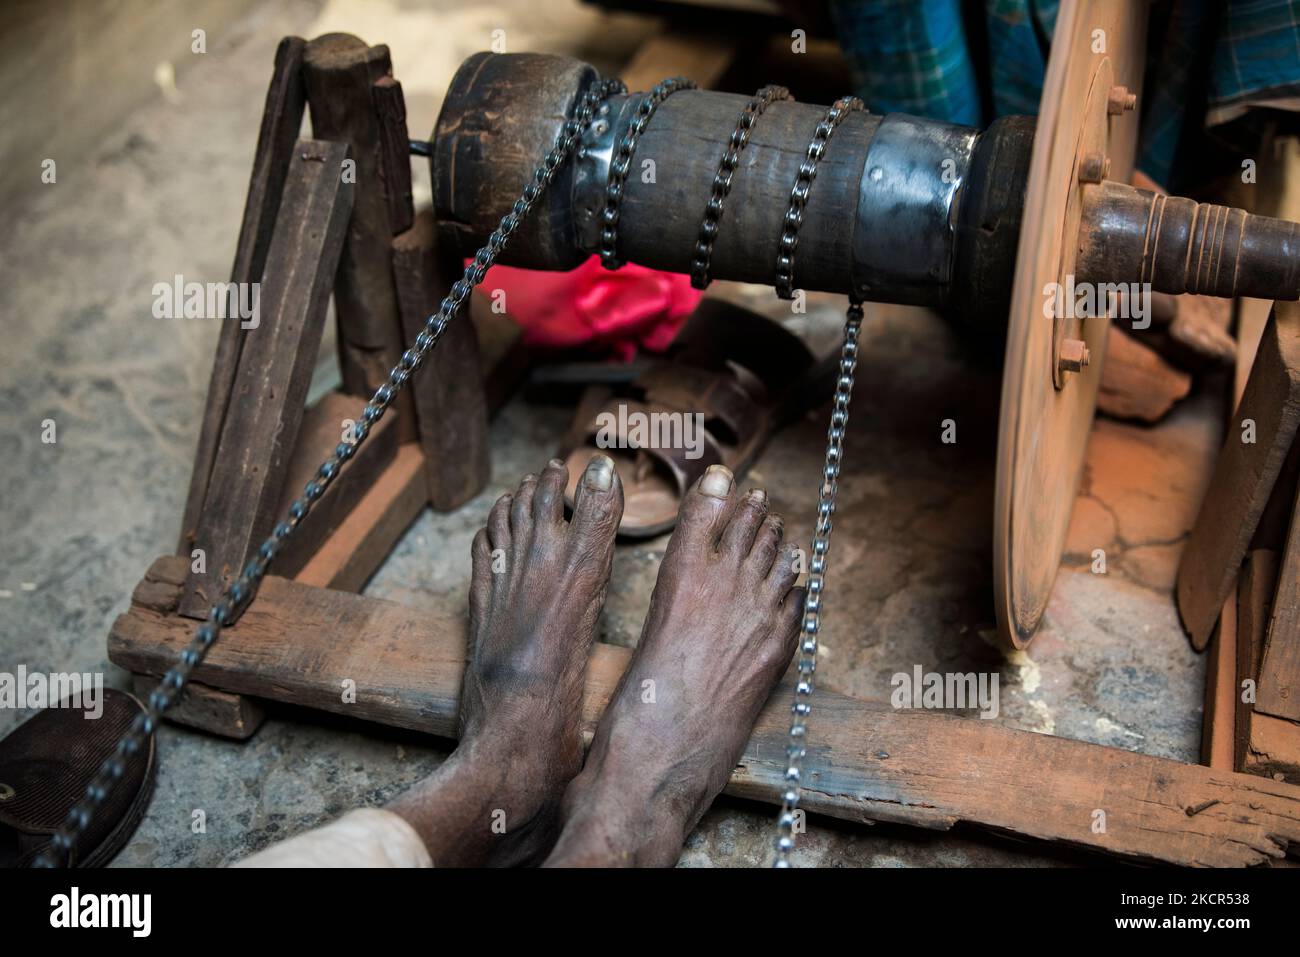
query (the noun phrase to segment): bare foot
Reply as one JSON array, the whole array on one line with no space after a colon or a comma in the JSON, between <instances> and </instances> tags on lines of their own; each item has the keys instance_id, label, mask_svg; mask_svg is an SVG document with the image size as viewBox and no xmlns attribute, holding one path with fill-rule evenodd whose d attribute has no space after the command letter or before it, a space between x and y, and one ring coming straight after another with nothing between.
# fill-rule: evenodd
<instances>
[{"instance_id":1,"label":"bare foot","mask_svg":"<svg viewBox=\"0 0 1300 957\"><path fill-rule=\"evenodd\" d=\"M550 848L557 832L559 803L565 786L582 765L581 706L587 660L609 580L615 534L622 513L623 489L609 457L596 455L583 474L571 521L564 518L567 469L555 460L538 476L526 475L515 493L500 497L473 543L470 597L470 659L461 691L461 741L452 758L434 775L389 807L415 824L437 864L487 862L499 864L523 863Z\"/></svg>"},{"instance_id":2,"label":"bare foot","mask_svg":"<svg viewBox=\"0 0 1300 957\"><path fill-rule=\"evenodd\" d=\"M797 548L781 546L782 524L778 516L768 514L766 496L761 490L736 495L730 471L713 465L686 496L656 584L638 648L599 725L583 770L564 793L564 829L547 866L671 865L678 859L684 839L725 784L742 753L757 715L791 659L797 642L804 593L795 585Z\"/></svg>"}]
</instances>

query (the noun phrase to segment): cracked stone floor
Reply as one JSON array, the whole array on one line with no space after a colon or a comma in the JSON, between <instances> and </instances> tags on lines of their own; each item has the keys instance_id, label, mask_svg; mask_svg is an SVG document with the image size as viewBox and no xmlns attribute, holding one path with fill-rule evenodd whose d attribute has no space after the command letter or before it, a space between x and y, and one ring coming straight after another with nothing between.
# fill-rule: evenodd
<instances>
[{"instance_id":1,"label":"cracked stone floor","mask_svg":"<svg viewBox=\"0 0 1300 957\"><path fill-rule=\"evenodd\" d=\"M516 47L623 59L637 36L626 20L580 6L543 25L525 18L529 3L451 4L434 19L394 1L368 4L359 20L332 3L286 0L266 5L209 44L209 54L178 73L177 94L143 105L89 153L61 165L57 186L33 186L0 236L0 314L8 334L0 362L0 489L4 489L0 547L0 669L105 671L110 684L124 688L129 678L104 658L107 629L152 559L174 547L216 334L212 323L151 318L151 286L179 273L201 281L225 279L234 247L267 73L277 38L343 29L391 46L414 129L430 127L451 70L504 22ZM992 641L991 523L998 375L969 360L947 325L921 310L872 306L866 320L824 624L823 687L867 698L888 699L893 672L997 670L1001 683L1001 723L1187 761L1197 758L1204 665L1181 633L1171 598L1173 570L1218 443L1217 403L1196 395L1156 428L1097 422L1063 568L1041 632L1028 651L1005 655ZM450 743L276 706L268 723L247 743L232 743L168 725L161 733L157 794L118 865L220 865L355 806L385 801L444 760ZM515 399L492 426L493 480L480 496L452 515L421 514L366 590L417 606L465 594L470 540L494 498L552 455L568 422L569 410ZM1048 848L967 832L941 834L811 822L797 862L828 866L1035 865L1071 862ZM823 407L777 435L744 482L766 486L791 535L807 539L825 431ZM683 850L683 866L745 866L767 861L773 812L769 807L723 799L708 813ZM624 646L635 643L666 538L619 547L601 638ZM833 348L843 306L832 297L812 297L808 316L791 322L824 348ZM788 319L768 289L718 286L719 292ZM316 391L330 387L332 341L325 342ZM42 419L57 421L57 444L40 442ZM957 443L940 442L940 422L956 419ZM0 710L0 734L30 715ZM1108 554L1106 575L1089 569L1096 547ZM191 813L206 811L207 833L191 833Z\"/></svg>"}]
</instances>

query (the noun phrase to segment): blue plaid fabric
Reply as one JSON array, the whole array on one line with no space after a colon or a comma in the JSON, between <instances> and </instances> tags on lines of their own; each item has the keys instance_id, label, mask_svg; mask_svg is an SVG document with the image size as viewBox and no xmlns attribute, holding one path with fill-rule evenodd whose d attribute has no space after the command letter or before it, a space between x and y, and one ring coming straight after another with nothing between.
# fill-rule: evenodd
<instances>
[{"instance_id":1,"label":"blue plaid fabric","mask_svg":"<svg viewBox=\"0 0 1300 957\"><path fill-rule=\"evenodd\" d=\"M831 15L855 80L858 95L876 112L899 111L977 126L1001 115L1036 113L1058 7L1058 0L986 0L964 3L959 0L830 0ZM1237 122L1258 108L1300 109L1300 0L1166 0L1152 4L1139 166L1158 181L1170 182L1180 150L1187 152L1205 130Z\"/></svg>"}]
</instances>

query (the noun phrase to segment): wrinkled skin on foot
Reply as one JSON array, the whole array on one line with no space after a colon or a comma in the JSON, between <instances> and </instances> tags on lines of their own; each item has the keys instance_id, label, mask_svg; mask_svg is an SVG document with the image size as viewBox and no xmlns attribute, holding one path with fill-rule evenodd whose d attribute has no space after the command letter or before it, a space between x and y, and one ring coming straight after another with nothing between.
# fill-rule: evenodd
<instances>
[{"instance_id":1,"label":"wrinkled skin on foot","mask_svg":"<svg viewBox=\"0 0 1300 957\"><path fill-rule=\"evenodd\" d=\"M672 865L686 837L721 789L741 756L757 715L791 660L797 641L804 591L796 587L798 548L782 544L782 521L768 512L766 495L760 490L738 495L728 470L714 465L685 498L656 583L642 636L628 669L600 723L584 769L564 794L565 828L548 865Z\"/></svg>"},{"instance_id":2,"label":"wrinkled skin on foot","mask_svg":"<svg viewBox=\"0 0 1300 957\"><path fill-rule=\"evenodd\" d=\"M571 522L564 519L564 496L568 470L556 459L538 476L526 475L515 493L502 496L491 511L486 527L474 537L470 606L471 659L463 684L461 710L462 739L487 737L508 750L528 774L566 783L582 765L581 706L587 660L610 578L615 534L622 512L622 487L609 459L600 455L583 475ZM606 487L593 488L595 479Z\"/></svg>"},{"instance_id":3,"label":"wrinkled skin on foot","mask_svg":"<svg viewBox=\"0 0 1300 957\"><path fill-rule=\"evenodd\" d=\"M461 742L452 756L430 777L389 805L416 828L436 866L527 863L538 860L552 846L559 829L559 807L564 788L582 764L581 707L587 661L610 576L615 533L622 514L623 490L610 458L598 454L584 472L570 521L564 518L564 492L568 476L564 464L553 460L540 475L526 475L516 491L499 499L473 542L469 610L470 654L461 692Z\"/></svg>"}]
</instances>

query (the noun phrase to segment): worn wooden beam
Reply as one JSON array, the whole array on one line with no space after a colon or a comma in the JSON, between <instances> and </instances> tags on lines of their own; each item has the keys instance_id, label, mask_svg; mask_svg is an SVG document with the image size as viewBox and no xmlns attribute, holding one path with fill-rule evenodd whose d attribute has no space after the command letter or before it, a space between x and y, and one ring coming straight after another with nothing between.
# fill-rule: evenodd
<instances>
[{"instance_id":1,"label":"worn wooden beam","mask_svg":"<svg viewBox=\"0 0 1300 957\"><path fill-rule=\"evenodd\" d=\"M403 443L390 463L376 478L344 520L313 554L296 577L297 581L308 585L347 591L359 591L387 556L394 544L427 503L423 456L415 443Z\"/></svg>"},{"instance_id":2,"label":"worn wooden beam","mask_svg":"<svg viewBox=\"0 0 1300 957\"><path fill-rule=\"evenodd\" d=\"M811 727L803 805L810 812L858 822L883 821L945 831L961 823L1138 861L1211 866L1260 865L1300 849L1300 788L1268 779L1228 772L926 711L904 711L822 691ZM458 732L459 695L466 654L466 609L460 601L418 609L270 577L238 625L224 632L194 676L212 686L453 738ZM766 704L726 793L775 803L786 766L789 688L782 686ZM157 672L189 642L193 623L135 604L114 623L109 639L110 660L137 671ZM631 657L627 649L598 643L589 662L582 720L589 734ZM161 558L147 575L155 591L175 579L176 556ZM345 704L339 691L345 678L355 682L356 701Z\"/></svg>"},{"instance_id":3,"label":"worn wooden beam","mask_svg":"<svg viewBox=\"0 0 1300 957\"><path fill-rule=\"evenodd\" d=\"M1195 649L1205 649L1220 612L1237 579L1240 566L1300 425L1300 303L1278 302L1266 329L1240 403L1233 417L1209 487L1180 561L1176 589L1178 609Z\"/></svg>"},{"instance_id":4,"label":"worn wooden beam","mask_svg":"<svg viewBox=\"0 0 1300 957\"><path fill-rule=\"evenodd\" d=\"M1258 698L1254 710L1300 723L1300 522L1293 507L1290 529L1280 564L1269 624L1264 640L1258 666Z\"/></svg>"},{"instance_id":5,"label":"worn wooden beam","mask_svg":"<svg viewBox=\"0 0 1300 957\"><path fill-rule=\"evenodd\" d=\"M1295 784L1300 786L1300 727L1297 723L1258 712L1250 715L1249 744L1244 757L1243 770L1248 773L1261 775Z\"/></svg>"},{"instance_id":6,"label":"worn wooden beam","mask_svg":"<svg viewBox=\"0 0 1300 957\"><path fill-rule=\"evenodd\" d=\"M367 438L297 528L276 554L275 571L284 577L294 577L342 525L396 456L398 449L396 424L393 417L386 415L372 427ZM315 478L319 465L349 433L348 423L359 422L364 403L360 398L332 391L307 409L292 456L286 470L287 477L275 514L284 515L307 483Z\"/></svg>"},{"instance_id":7,"label":"worn wooden beam","mask_svg":"<svg viewBox=\"0 0 1300 957\"><path fill-rule=\"evenodd\" d=\"M457 508L485 487L490 477L491 467L488 439L488 406L476 332L467 305L458 319L447 326L440 341L410 385L415 407L420 443L425 459L430 502L436 510L447 511ZM406 341L412 341L463 270L459 257L437 247L435 221L431 210L424 210L415 217L414 225L392 241L394 276Z\"/></svg>"},{"instance_id":8,"label":"worn wooden beam","mask_svg":"<svg viewBox=\"0 0 1300 957\"><path fill-rule=\"evenodd\" d=\"M401 84L390 74L376 79L371 91L377 120L380 183L387 206L391 235L398 235L411 227L414 216L414 208L411 171L410 139Z\"/></svg>"},{"instance_id":9,"label":"worn wooden beam","mask_svg":"<svg viewBox=\"0 0 1300 957\"><path fill-rule=\"evenodd\" d=\"M277 47L273 71L266 98L231 276L232 283L254 283L261 279L293 147L297 139L305 107L305 91L300 73L305 40L286 36ZM188 554L197 539L200 519L246 332L239 321L227 318L220 330L182 523L178 550Z\"/></svg>"},{"instance_id":10,"label":"worn wooden beam","mask_svg":"<svg viewBox=\"0 0 1300 957\"><path fill-rule=\"evenodd\" d=\"M266 712L261 703L249 697L215 689L201 683L191 681L186 684L179 699L166 713L166 720L212 734L237 740L245 740L253 735L265 720ZM133 680L133 688L137 698L144 700L160 684L160 676L136 674Z\"/></svg>"},{"instance_id":11,"label":"worn wooden beam","mask_svg":"<svg viewBox=\"0 0 1300 957\"><path fill-rule=\"evenodd\" d=\"M1222 608L1218 626L1210 645L1207 665L1202 727L1201 763L1214 769L1235 770L1234 749L1236 737L1236 703L1239 696L1236 690L1236 665L1239 635L1236 594L1235 589Z\"/></svg>"},{"instance_id":12,"label":"worn wooden beam","mask_svg":"<svg viewBox=\"0 0 1300 957\"><path fill-rule=\"evenodd\" d=\"M206 552L206 574L191 573L179 608L185 616L206 617L208 610L274 525L290 456L295 446L351 206L351 186L339 176L349 148L341 144L299 140L296 144L266 261L261 290L261 323L242 352L205 503L196 544Z\"/></svg>"},{"instance_id":13,"label":"worn wooden beam","mask_svg":"<svg viewBox=\"0 0 1300 957\"><path fill-rule=\"evenodd\" d=\"M1254 549L1248 553L1237 591L1238 623L1237 655L1235 665L1235 723L1234 766L1236 770L1246 770L1246 758L1251 734L1255 695L1245 694L1248 687L1257 689L1259 664L1277 580L1278 556L1274 550Z\"/></svg>"},{"instance_id":14,"label":"worn wooden beam","mask_svg":"<svg viewBox=\"0 0 1300 957\"><path fill-rule=\"evenodd\" d=\"M252 735L265 719L265 712L260 703L240 695L216 689L198 682L188 682L182 696L167 713L168 720L223 736L242 740ZM176 615L188 567L182 557L181 561L166 563L158 562L132 592L132 607L149 609L160 615ZM159 676L136 674L133 679L133 687L137 697L143 700L157 687Z\"/></svg>"},{"instance_id":15,"label":"worn wooden beam","mask_svg":"<svg viewBox=\"0 0 1300 957\"><path fill-rule=\"evenodd\" d=\"M334 291L338 328L339 359L344 391L368 398L385 380L404 349L394 287L389 245L394 234L382 155L380 122L374 99L375 83L392 73L388 47L381 45L372 47L350 34L329 34L309 41L304 52L303 71L314 137L350 144L355 165L355 201ZM395 402L401 440L415 438L415 427L409 395L402 393Z\"/></svg>"}]
</instances>

